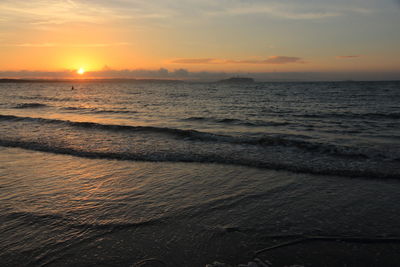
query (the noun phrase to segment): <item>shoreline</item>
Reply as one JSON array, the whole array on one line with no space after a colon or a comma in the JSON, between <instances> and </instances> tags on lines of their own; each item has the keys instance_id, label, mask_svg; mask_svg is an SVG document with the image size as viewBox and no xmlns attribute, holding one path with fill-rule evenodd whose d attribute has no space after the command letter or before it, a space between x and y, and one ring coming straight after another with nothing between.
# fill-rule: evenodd
<instances>
[{"instance_id":1,"label":"shoreline","mask_svg":"<svg viewBox=\"0 0 400 267\"><path fill-rule=\"evenodd\" d=\"M1 261L5 265L17 266L24 262L32 265L69 266L94 264L128 266L148 258L155 258L163 261L169 266L205 266L216 261L232 266L248 263L256 257L271 262L273 266L297 265L310 266L341 266L346 263L350 266L392 266L400 260L398 253L400 242L389 239L400 235L398 228L393 228L399 220L397 213L391 213L397 202L396 185L400 182L391 180L361 180L346 178L289 173L285 171L260 170L256 168L199 163L172 163L130 162L115 160L78 158L67 155L59 155L14 148L1 148L0 153L3 178L0 188L5 206L13 208L0 211L2 220L0 231L4 237L1 246L14 245L2 250ZM344 242L336 239L359 236L372 238L365 243L355 239ZM328 236L330 240L305 240L305 235ZM373 237L382 237L383 243L373 243ZM259 251L268 247L275 247L267 251ZM31 250L29 254L21 253L27 249ZM17 200L19 205L10 205ZM278 246L289 242L287 246ZM18 233L17 237L10 233Z\"/></svg>"}]
</instances>

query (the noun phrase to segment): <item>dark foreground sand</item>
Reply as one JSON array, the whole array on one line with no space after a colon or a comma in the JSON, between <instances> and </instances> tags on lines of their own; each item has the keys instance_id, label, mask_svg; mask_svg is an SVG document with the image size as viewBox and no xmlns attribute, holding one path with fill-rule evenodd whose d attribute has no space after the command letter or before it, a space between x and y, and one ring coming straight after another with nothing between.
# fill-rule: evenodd
<instances>
[{"instance_id":1,"label":"dark foreground sand","mask_svg":"<svg viewBox=\"0 0 400 267\"><path fill-rule=\"evenodd\" d=\"M400 237L398 204L400 200L398 180L358 179L339 177L320 176L216 164L142 162L96 159L91 159L11 148L1 148L0 153L0 266L130 266L145 259L156 258L170 266L202 266L217 261L236 266L253 261L256 251L295 240L302 236L323 236L379 238L393 238ZM314 240L301 242L261 252L256 256L276 266L398 266L400 261L400 244L396 241L351 240L351 242ZM154 261L142 266L157 266Z\"/></svg>"}]
</instances>

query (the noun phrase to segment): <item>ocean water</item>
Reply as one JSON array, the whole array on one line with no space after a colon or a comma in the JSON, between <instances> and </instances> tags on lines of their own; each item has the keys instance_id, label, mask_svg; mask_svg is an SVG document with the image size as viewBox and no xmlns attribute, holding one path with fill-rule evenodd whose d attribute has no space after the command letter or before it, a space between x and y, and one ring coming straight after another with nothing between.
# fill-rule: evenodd
<instances>
[{"instance_id":1,"label":"ocean water","mask_svg":"<svg viewBox=\"0 0 400 267\"><path fill-rule=\"evenodd\" d=\"M128 266L147 258L157 258L173 266L203 266L216 260L236 264L249 261L254 251L277 242L272 236L311 235L335 236L400 237L400 212L397 204L400 200L400 82L244 83L240 84L169 82L135 82L16 83L0 83L0 262L5 266L66 266L109 265Z\"/></svg>"}]
</instances>

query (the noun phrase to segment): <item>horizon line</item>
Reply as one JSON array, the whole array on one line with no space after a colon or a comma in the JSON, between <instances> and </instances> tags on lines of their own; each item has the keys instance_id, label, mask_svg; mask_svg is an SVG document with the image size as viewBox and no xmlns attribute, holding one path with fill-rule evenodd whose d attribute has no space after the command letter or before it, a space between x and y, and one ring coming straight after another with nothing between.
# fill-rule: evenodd
<instances>
[{"instance_id":1,"label":"horizon line","mask_svg":"<svg viewBox=\"0 0 400 267\"><path fill-rule=\"evenodd\" d=\"M191 79L179 79L157 78L28 78L0 78L0 83L11 83L15 82L22 83L28 83L33 82L37 83L56 82L112 82L120 81L153 82L195 82L208 83L219 82L223 80L207 81L208 80ZM378 80L367 80L359 79L355 80L351 79L333 80L317 80L319 79L312 80L290 79L268 79L260 80L254 79L254 82L318 82L400 82L400 78L396 79ZM249 78L247 77L239 77L242 78Z\"/></svg>"}]
</instances>

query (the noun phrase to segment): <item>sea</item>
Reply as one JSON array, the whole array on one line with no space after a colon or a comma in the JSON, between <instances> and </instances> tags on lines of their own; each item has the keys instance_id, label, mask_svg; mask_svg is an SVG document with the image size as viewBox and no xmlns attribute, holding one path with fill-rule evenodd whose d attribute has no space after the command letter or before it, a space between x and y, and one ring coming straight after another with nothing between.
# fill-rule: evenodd
<instances>
[{"instance_id":1,"label":"sea","mask_svg":"<svg viewBox=\"0 0 400 267\"><path fill-rule=\"evenodd\" d=\"M313 236L379 238L400 239L400 81L370 82L288 82L210 83L167 81L119 81L15 82L0 83L0 266L130 266L152 260L161 266L203 266L216 261L234 266L251 261L256 251L296 237ZM376 254L364 267L385 256L392 263L400 263L399 244L385 244L358 252L359 258L347 258L356 267L358 261ZM270 261L279 254L291 263L307 266L300 257L279 248L281 252L262 256Z\"/></svg>"}]
</instances>

